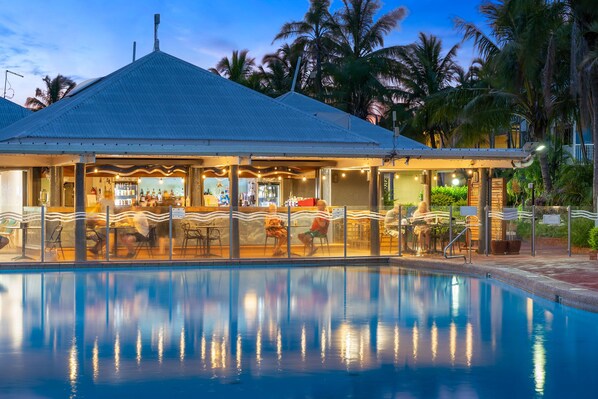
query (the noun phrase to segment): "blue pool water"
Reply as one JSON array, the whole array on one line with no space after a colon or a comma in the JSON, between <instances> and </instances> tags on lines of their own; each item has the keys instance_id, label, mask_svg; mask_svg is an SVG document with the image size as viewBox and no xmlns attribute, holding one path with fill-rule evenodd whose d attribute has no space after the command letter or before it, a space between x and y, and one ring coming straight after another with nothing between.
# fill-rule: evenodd
<instances>
[{"instance_id":1,"label":"blue pool water","mask_svg":"<svg viewBox=\"0 0 598 399\"><path fill-rule=\"evenodd\" d=\"M281 398L557 398L598 396L598 316L533 298L493 281L447 275L436 275L385 267L348 267L190 270L123 270L0 274L0 398L152 398L156 397Z\"/></svg>"}]
</instances>

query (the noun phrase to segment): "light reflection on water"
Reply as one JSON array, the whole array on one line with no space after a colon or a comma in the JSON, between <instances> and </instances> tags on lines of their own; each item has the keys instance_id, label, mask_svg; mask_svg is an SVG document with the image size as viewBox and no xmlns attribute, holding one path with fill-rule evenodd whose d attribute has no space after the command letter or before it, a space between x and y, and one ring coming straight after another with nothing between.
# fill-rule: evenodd
<instances>
[{"instance_id":1,"label":"light reflection on water","mask_svg":"<svg viewBox=\"0 0 598 399\"><path fill-rule=\"evenodd\" d=\"M130 393L146 397L188 395L199 392L212 397L328 397L333 398L438 397L450 392L453 397L557 397L590 396L598 390L593 374L598 358L598 316L530 298L492 282L447 275L430 275L387 267L357 268L329 267L287 269L128 271L0 274L0 351L0 397L65 397L121 397Z\"/></svg>"}]
</instances>

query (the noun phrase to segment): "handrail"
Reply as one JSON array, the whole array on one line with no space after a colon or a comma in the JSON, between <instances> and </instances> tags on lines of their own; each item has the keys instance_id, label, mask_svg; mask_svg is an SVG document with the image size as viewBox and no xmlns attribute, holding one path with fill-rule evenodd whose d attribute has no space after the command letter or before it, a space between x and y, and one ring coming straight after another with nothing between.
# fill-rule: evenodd
<instances>
[{"instance_id":1,"label":"handrail","mask_svg":"<svg viewBox=\"0 0 598 399\"><path fill-rule=\"evenodd\" d=\"M448 255L449 250L460 237L468 231L471 233L471 229L470 225L466 225L464 229L451 241L447 244L443 251L443 254L446 259L451 259L463 257L464 259L464 264L472 264L471 255L471 234L469 235L468 249L469 257L469 262L467 261L467 257L464 255Z\"/></svg>"}]
</instances>

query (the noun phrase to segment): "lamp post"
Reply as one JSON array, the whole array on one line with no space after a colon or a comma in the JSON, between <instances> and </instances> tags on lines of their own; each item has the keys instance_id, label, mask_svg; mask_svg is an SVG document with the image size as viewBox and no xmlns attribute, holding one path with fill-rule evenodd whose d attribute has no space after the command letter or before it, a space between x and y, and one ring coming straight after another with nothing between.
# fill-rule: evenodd
<instances>
[{"instance_id":1,"label":"lamp post","mask_svg":"<svg viewBox=\"0 0 598 399\"><path fill-rule=\"evenodd\" d=\"M528 184L528 188L531 189L531 205L532 207L535 203L535 195L534 184L533 182Z\"/></svg>"}]
</instances>

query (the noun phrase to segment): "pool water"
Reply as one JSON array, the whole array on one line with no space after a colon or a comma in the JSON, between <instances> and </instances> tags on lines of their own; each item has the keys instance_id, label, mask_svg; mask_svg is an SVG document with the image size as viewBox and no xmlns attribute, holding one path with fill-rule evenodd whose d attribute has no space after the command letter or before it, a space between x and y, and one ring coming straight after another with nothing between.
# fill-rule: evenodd
<instances>
[{"instance_id":1,"label":"pool water","mask_svg":"<svg viewBox=\"0 0 598 399\"><path fill-rule=\"evenodd\" d=\"M538 299L494 281L450 275L437 275L384 266L376 267L356 267L135 270L90 271L0 274L0 398L152 398L156 397L283 398L533 398L596 397L598 393L598 316Z\"/></svg>"}]
</instances>

